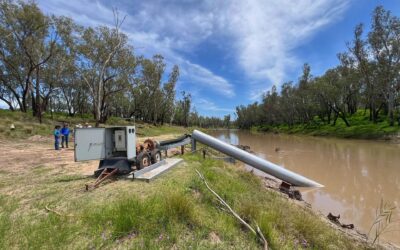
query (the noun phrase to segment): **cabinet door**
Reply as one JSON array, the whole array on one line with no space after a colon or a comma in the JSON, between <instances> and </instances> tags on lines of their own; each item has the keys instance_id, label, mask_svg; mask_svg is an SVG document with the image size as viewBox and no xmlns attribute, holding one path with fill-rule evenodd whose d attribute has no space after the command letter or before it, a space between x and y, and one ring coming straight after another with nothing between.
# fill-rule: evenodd
<instances>
[{"instance_id":1,"label":"cabinet door","mask_svg":"<svg viewBox=\"0 0 400 250\"><path fill-rule=\"evenodd\" d=\"M136 134L135 127L133 126L129 126L126 128L127 142L126 140L127 148L127 158L130 160L134 160L136 156Z\"/></svg>"},{"instance_id":2,"label":"cabinet door","mask_svg":"<svg viewBox=\"0 0 400 250\"><path fill-rule=\"evenodd\" d=\"M75 155L75 161L98 160L105 158L105 128L76 128L75 131L75 151L74 149Z\"/></svg>"}]
</instances>

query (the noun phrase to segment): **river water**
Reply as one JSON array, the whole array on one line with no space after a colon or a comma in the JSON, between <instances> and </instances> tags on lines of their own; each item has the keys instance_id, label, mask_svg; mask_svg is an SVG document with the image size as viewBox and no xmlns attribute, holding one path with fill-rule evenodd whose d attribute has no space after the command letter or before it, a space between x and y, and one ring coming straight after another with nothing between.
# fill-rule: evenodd
<instances>
[{"instance_id":1,"label":"river water","mask_svg":"<svg viewBox=\"0 0 400 250\"><path fill-rule=\"evenodd\" d=\"M331 213L335 215L340 214L340 221L345 224L352 223L361 231L367 233L375 219L376 210L382 199L397 206L393 220L400 219L400 145L387 142L328 138L275 134L253 134L247 131L235 130L217 130L210 133L210 134L224 141L234 144L248 145L255 154L261 157L323 184L324 188L313 190L302 190L303 199L310 203L314 210L318 210L325 214ZM381 239L400 245L400 222L392 224Z\"/></svg>"}]
</instances>

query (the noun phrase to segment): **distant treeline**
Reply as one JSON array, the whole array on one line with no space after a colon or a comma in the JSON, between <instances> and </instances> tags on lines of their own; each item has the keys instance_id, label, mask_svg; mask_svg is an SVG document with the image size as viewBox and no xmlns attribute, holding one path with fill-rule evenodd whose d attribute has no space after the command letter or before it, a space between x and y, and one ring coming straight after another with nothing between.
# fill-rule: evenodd
<instances>
[{"instance_id":1,"label":"distant treeline","mask_svg":"<svg viewBox=\"0 0 400 250\"><path fill-rule=\"evenodd\" d=\"M377 123L384 116L389 122L391 126L395 125L396 120L400 125L400 19L379 5L372 14L371 30L364 36L362 24L357 25L354 30L354 39L346 44L348 50L337 55L341 63L334 68L328 70L321 76L315 77L311 76L311 70L308 64L304 65L302 75L296 83L287 82L282 85L279 94L275 86L263 96L262 101L245 106L236 107L237 126L241 128L249 128L253 126L268 125L272 126L285 125L292 126L298 124L309 124L317 120L325 124L336 124L337 119L341 119L347 126L351 126L348 118L356 113L359 108L369 112L369 119L371 123Z\"/></svg>"},{"instance_id":2,"label":"distant treeline","mask_svg":"<svg viewBox=\"0 0 400 250\"><path fill-rule=\"evenodd\" d=\"M72 116L92 113L97 124L106 122L109 117L114 116L132 118L155 124L167 123L187 126L191 125L207 127L224 124L223 119L203 117L191 111L191 94L183 92L181 98L177 99L175 87L179 77L179 69L176 64L166 77L166 64L162 55L156 55L150 58L135 55L133 47L129 45L127 35L120 31L124 20L114 10L114 27L85 27L78 25L69 17L45 16L34 1L22 1L0 0L0 100L7 104L10 110L30 111L41 121L44 111L65 112Z\"/></svg>"}]
</instances>

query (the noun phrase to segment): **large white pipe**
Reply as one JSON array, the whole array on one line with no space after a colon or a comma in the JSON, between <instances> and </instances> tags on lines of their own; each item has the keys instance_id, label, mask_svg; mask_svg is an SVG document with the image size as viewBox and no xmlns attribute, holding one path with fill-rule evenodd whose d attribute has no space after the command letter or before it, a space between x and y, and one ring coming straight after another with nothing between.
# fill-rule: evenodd
<instances>
[{"instance_id":1,"label":"large white pipe","mask_svg":"<svg viewBox=\"0 0 400 250\"><path fill-rule=\"evenodd\" d=\"M303 176L263 159L238 148L215 138L199 131L195 129L192 134L192 138L221 152L232 157L275 177L281 180L294 186L303 187L322 187L324 186Z\"/></svg>"}]
</instances>

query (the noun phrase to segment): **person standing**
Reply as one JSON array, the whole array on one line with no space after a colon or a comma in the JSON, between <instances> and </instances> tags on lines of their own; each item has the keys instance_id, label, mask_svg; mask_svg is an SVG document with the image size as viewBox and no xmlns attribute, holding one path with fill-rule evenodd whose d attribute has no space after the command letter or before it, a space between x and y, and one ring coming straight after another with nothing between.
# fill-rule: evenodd
<instances>
[{"instance_id":1,"label":"person standing","mask_svg":"<svg viewBox=\"0 0 400 250\"><path fill-rule=\"evenodd\" d=\"M62 129L61 130L62 141L61 142L61 147L64 148L64 141L67 149L68 147L68 142L70 130L68 124L65 123Z\"/></svg>"},{"instance_id":2,"label":"person standing","mask_svg":"<svg viewBox=\"0 0 400 250\"><path fill-rule=\"evenodd\" d=\"M60 130L60 126L58 125L56 125L53 133L54 134L55 144L54 143L55 147L55 150L60 150L59 145L60 141L60 137L61 133Z\"/></svg>"}]
</instances>

